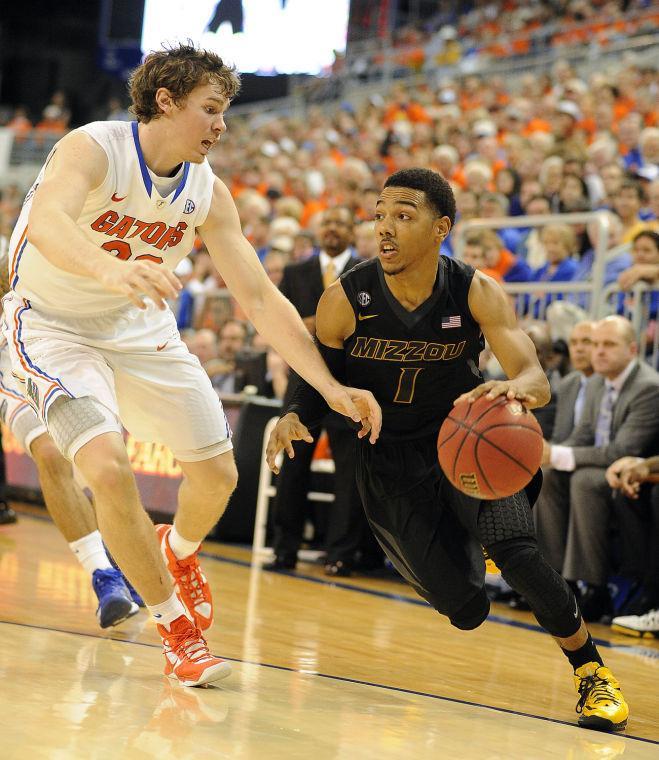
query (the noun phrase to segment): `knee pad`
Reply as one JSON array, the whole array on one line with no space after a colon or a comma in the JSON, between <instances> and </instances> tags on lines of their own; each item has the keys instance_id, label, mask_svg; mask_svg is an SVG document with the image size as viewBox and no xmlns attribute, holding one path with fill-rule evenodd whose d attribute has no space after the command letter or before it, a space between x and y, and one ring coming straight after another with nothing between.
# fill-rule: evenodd
<instances>
[{"instance_id":1,"label":"knee pad","mask_svg":"<svg viewBox=\"0 0 659 760\"><path fill-rule=\"evenodd\" d=\"M60 452L68 459L72 461L80 448L94 438L104 433L111 432L122 433L122 428L115 414L91 396L76 398L61 396L50 407L47 418L48 430Z\"/></svg>"},{"instance_id":2,"label":"knee pad","mask_svg":"<svg viewBox=\"0 0 659 760\"><path fill-rule=\"evenodd\" d=\"M484 588L483 588L455 613L450 616L450 621L452 625L462 630L472 630L480 626L487 619L490 609L490 603Z\"/></svg>"},{"instance_id":3,"label":"knee pad","mask_svg":"<svg viewBox=\"0 0 659 760\"><path fill-rule=\"evenodd\" d=\"M501 570L502 577L510 586L527 600L539 623L552 635L563 638L571 636L578 630L581 623L581 616L573 593L565 581L547 562L538 549L534 539L529 538L503 542L486 547L488 552Z\"/></svg>"},{"instance_id":4,"label":"knee pad","mask_svg":"<svg viewBox=\"0 0 659 760\"><path fill-rule=\"evenodd\" d=\"M521 491L506 498L482 502L479 511L477 524L480 541L485 547L509 540L534 537L535 532L531 508L525 491Z\"/></svg>"}]
</instances>

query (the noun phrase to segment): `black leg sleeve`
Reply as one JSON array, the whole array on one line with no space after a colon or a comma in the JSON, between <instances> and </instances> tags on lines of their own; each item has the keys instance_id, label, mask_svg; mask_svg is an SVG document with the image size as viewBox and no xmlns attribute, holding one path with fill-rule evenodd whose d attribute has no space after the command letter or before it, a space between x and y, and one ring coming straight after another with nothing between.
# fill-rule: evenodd
<instances>
[{"instance_id":1,"label":"black leg sleeve","mask_svg":"<svg viewBox=\"0 0 659 760\"><path fill-rule=\"evenodd\" d=\"M513 589L525 597L539 622L552 636L566 638L576 633L581 623L581 615L573 593L565 581L546 561L538 549L530 506L525 491L504 499L482 502L478 519L478 531L482 544L500 569L503 577Z\"/></svg>"}]
</instances>

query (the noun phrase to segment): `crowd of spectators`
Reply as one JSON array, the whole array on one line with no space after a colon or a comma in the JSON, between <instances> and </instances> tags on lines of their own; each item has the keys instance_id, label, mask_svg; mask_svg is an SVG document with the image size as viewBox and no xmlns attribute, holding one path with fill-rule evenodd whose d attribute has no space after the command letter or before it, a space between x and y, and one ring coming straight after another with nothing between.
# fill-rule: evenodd
<instances>
[{"instance_id":1,"label":"crowd of spectators","mask_svg":"<svg viewBox=\"0 0 659 760\"><path fill-rule=\"evenodd\" d=\"M209 159L216 173L228 184L235 198L245 232L274 283L279 284L285 266L318 252L319 222L324 209L340 204L350 207L356 220L355 247L365 259L376 254L372 218L379 189L388 173L416 164L436 169L450 180L457 198L458 221L442 252L453 255L456 230L469 219L606 210L610 221L609 250L604 283L619 281L627 289L640 280L650 281L659 261L656 238L638 233L659 230L659 116L656 105L659 88L658 71L629 64L582 79L566 61L560 61L543 77L524 76L509 85L497 77L483 78L475 76L407 89L399 85L360 104L343 101L330 108L311 107L304 118L264 115L228 117L229 130ZM544 229L517 227L469 232L462 254L472 264L504 282L585 282L591 277L598 225L566 226L559 217ZM185 286L176 309L180 329L210 329L216 333L228 317L242 318L201 245L177 270ZM22 192L12 185L3 190L0 206L0 229L7 236L20 206ZM65 131L70 117L64 92L55 92L44 110L41 126L54 123ZM104 109L110 118L130 118L122 103L115 99ZM25 114L18 108L7 126L24 136ZM473 12L486 13L486 5ZM252 340L248 325L246 341Z\"/></svg>"},{"instance_id":2,"label":"crowd of spectators","mask_svg":"<svg viewBox=\"0 0 659 760\"><path fill-rule=\"evenodd\" d=\"M444 1L437 3L437 11L430 18L418 19L401 18L401 23L390 35L375 41L371 39L353 46L346 57L340 57L332 68L333 78L340 79L347 76L361 80L378 79L384 69L397 75L416 72L440 72L462 61L484 65L490 61L494 62L578 46L595 46L604 50L612 43L655 32L659 18L659 14L650 0L512 0L476 0L467 4Z\"/></svg>"}]
</instances>

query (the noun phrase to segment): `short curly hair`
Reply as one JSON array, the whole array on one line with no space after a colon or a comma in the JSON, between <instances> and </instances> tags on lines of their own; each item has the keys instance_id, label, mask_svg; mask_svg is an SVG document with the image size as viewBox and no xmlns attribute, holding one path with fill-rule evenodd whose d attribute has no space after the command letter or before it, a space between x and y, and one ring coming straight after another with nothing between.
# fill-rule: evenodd
<instances>
[{"instance_id":1,"label":"short curly hair","mask_svg":"<svg viewBox=\"0 0 659 760\"><path fill-rule=\"evenodd\" d=\"M400 170L389 176L384 183L384 187L403 187L417 190L425 193L427 204L437 216L448 216L452 226L455 221L456 209L455 198L450 184L439 174L428 169L415 167Z\"/></svg>"},{"instance_id":2,"label":"short curly hair","mask_svg":"<svg viewBox=\"0 0 659 760\"><path fill-rule=\"evenodd\" d=\"M228 100L232 100L240 90L240 79L234 67L225 64L222 58L213 52L197 48L191 44L179 44L179 45L150 53L132 73L129 80L129 90L132 102L130 109L140 122L146 123L160 116L161 112L155 100L156 93L159 88L165 88L170 91L176 104L180 105L196 87L209 84L219 85L223 94Z\"/></svg>"}]
</instances>

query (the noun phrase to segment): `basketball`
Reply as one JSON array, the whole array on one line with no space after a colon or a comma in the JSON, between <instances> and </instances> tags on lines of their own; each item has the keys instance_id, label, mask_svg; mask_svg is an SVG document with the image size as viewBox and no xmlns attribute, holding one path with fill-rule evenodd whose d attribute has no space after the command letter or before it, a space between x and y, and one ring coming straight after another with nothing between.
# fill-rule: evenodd
<instances>
[{"instance_id":1,"label":"basketball","mask_svg":"<svg viewBox=\"0 0 659 760\"><path fill-rule=\"evenodd\" d=\"M536 418L521 402L500 397L490 401L483 395L472 403L462 402L456 405L442 425L437 442L439 463L450 482L458 489L468 495L481 499L495 499L510 496L526 486L540 466L543 452L543 435Z\"/></svg>"}]
</instances>

